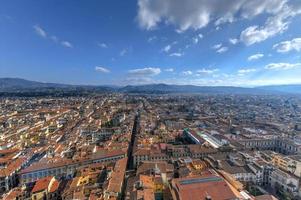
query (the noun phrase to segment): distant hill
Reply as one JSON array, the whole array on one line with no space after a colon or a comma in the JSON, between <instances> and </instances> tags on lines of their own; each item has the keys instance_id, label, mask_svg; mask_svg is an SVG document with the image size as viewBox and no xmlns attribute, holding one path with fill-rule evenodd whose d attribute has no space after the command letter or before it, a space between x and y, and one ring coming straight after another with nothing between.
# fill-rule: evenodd
<instances>
[{"instance_id":1,"label":"distant hill","mask_svg":"<svg viewBox=\"0 0 301 200\"><path fill-rule=\"evenodd\" d=\"M156 84L149 84L151 85L132 86L128 86L121 88L122 93L123 92L130 93L198 93L215 94L213 93L220 94L261 94L265 92L267 92L256 88L231 87L229 86L205 86L183 85L178 85Z\"/></svg>"},{"instance_id":2,"label":"distant hill","mask_svg":"<svg viewBox=\"0 0 301 200\"><path fill-rule=\"evenodd\" d=\"M3 93L0 96L18 96L18 94L22 94L19 96L36 96L43 95L41 96L53 95L53 94L62 96L67 95L73 96L77 94L81 95L93 93L104 92L111 92L116 90L116 88L108 86L93 86L77 85L73 85L53 83L45 83L34 81L27 80L19 78L0 78L0 93Z\"/></svg>"},{"instance_id":3,"label":"distant hill","mask_svg":"<svg viewBox=\"0 0 301 200\"><path fill-rule=\"evenodd\" d=\"M265 86L253 88L236 87L224 86L206 86L184 85L153 84L145 85L129 85L124 87L110 86L97 86L73 85L53 83L45 83L34 81L27 80L19 78L0 78L0 92L2 96L17 96L20 94L24 96L38 96L42 94L44 96L53 94L62 96L65 95L85 95L93 93L112 92L135 93L159 94L178 93L193 93L216 94L279 94L288 93L301 94L301 85L294 85L272 86Z\"/></svg>"},{"instance_id":4,"label":"distant hill","mask_svg":"<svg viewBox=\"0 0 301 200\"><path fill-rule=\"evenodd\" d=\"M29 89L30 88L36 88L55 87L67 87L70 86L65 84L49 83L42 83L40 82L27 80L19 78L0 78L0 90L20 89L25 88Z\"/></svg>"},{"instance_id":5,"label":"distant hill","mask_svg":"<svg viewBox=\"0 0 301 200\"><path fill-rule=\"evenodd\" d=\"M256 87L259 89L268 91L281 92L288 93L301 94L301 84L294 84L290 85L282 85L268 86Z\"/></svg>"}]
</instances>

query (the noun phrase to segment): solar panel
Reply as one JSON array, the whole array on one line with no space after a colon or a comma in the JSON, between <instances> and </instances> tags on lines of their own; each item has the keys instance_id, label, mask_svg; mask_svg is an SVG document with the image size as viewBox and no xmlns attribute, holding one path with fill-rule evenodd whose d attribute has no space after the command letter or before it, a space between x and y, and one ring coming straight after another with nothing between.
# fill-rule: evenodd
<instances>
[{"instance_id":1,"label":"solar panel","mask_svg":"<svg viewBox=\"0 0 301 200\"><path fill-rule=\"evenodd\" d=\"M213 182L222 181L223 179L219 177L210 177L208 178L204 178L194 179L184 180L180 181L180 184L183 185L193 184L198 183Z\"/></svg>"}]
</instances>

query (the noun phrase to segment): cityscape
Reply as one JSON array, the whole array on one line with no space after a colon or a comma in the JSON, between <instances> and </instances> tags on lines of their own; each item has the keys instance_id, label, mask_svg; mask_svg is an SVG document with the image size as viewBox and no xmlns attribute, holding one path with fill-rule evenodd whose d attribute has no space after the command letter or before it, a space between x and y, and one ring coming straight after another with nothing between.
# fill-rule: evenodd
<instances>
[{"instance_id":1,"label":"cityscape","mask_svg":"<svg viewBox=\"0 0 301 200\"><path fill-rule=\"evenodd\" d=\"M197 199L276 199L272 194L282 199L293 199L300 195L301 158L300 154L301 148L301 96L273 95L216 95L134 94L108 93L100 95L85 97L43 97L1 98L1 150L1 189L4 199L184 199L188 198Z\"/></svg>"},{"instance_id":2,"label":"cityscape","mask_svg":"<svg viewBox=\"0 0 301 200\"><path fill-rule=\"evenodd\" d=\"M7 200L297 200L301 199L301 30L301 0L168 0L88 1L80 0L26 1L4 0L0 6L0 199Z\"/></svg>"}]
</instances>

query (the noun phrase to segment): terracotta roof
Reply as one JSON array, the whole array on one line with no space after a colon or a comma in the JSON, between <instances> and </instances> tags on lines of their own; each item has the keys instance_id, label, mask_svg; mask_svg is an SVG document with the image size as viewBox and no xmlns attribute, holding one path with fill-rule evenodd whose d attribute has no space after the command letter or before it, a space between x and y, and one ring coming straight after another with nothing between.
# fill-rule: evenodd
<instances>
[{"instance_id":1,"label":"terracotta roof","mask_svg":"<svg viewBox=\"0 0 301 200\"><path fill-rule=\"evenodd\" d=\"M59 182L52 176L47 176L49 177L42 178L36 181L36 182L32 190L32 193L40 192L46 190L51 193L56 191L57 190L59 186Z\"/></svg>"},{"instance_id":2,"label":"terracotta roof","mask_svg":"<svg viewBox=\"0 0 301 200\"><path fill-rule=\"evenodd\" d=\"M153 177L145 175L140 175L139 178L139 182L140 180L143 184L144 189L145 188L154 189L154 184Z\"/></svg>"},{"instance_id":3,"label":"terracotta roof","mask_svg":"<svg viewBox=\"0 0 301 200\"><path fill-rule=\"evenodd\" d=\"M173 165L171 164L166 163L168 162L162 161L153 162L151 161L145 161L138 167L137 172L137 174L145 173L149 173L149 171L154 169L156 165L160 170L161 173L169 173L167 172L173 173L174 169Z\"/></svg>"},{"instance_id":4,"label":"terracotta roof","mask_svg":"<svg viewBox=\"0 0 301 200\"><path fill-rule=\"evenodd\" d=\"M42 170L47 169L59 167L65 166L69 164L71 164L75 161L66 159L62 159L58 162L41 162L35 163L28 167L24 169L20 172L20 174L24 174L30 172Z\"/></svg>"},{"instance_id":5,"label":"terracotta roof","mask_svg":"<svg viewBox=\"0 0 301 200\"><path fill-rule=\"evenodd\" d=\"M0 169L0 177L4 177L8 176L14 172L15 172L19 169L20 169L22 165L26 160L26 158L22 157L23 158L18 158L9 163L6 168Z\"/></svg>"},{"instance_id":6,"label":"terracotta roof","mask_svg":"<svg viewBox=\"0 0 301 200\"><path fill-rule=\"evenodd\" d=\"M220 177L213 175L205 175L207 176L203 176L192 178L186 178L174 179L172 182L173 188L178 188L176 189L178 190L174 189L174 192L178 194L179 198L182 200L203 200L208 196L215 200L227 200L237 198L237 197L226 182L225 180Z\"/></svg>"},{"instance_id":7,"label":"terracotta roof","mask_svg":"<svg viewBox=\"0 0 301 200\"><path fill-rule=\"evenodd\" d=\"M150 154L150 150L148 149L141 149L143 148L139 149L138 150L134 152L134 156L139 155L149 155Z\"/></svg>"},{"instance_id":8,"label":"terracotta roof","mask_svg":"<svg viewBox=\"0 0 301 200\"><path fill-rule=\"evenodd\" d=\"M13 148L9 149L6 149L0 150L0 154L11 154L19 151L19 149Z\"/></svg>"},{"instance_id":9,"label":"terracotta roof","mask_svg":"<svg viewBox=\"0 0 301 200\"><path fill-rule=\"evenodd\" d=\"M118 160L115 165L114 170L112 173L111 178L109 181L109 183L107 191L109 192L113 192L117 193L121 192L121 186L122 186L125 174L126 166L127 162L127 158L123 158L125 159Z\"/></svg>"},{"instance_id":10,"label":"terracotta roof","mask_svg":"<svg viewBox=\"0 0 301 200\"><path fill-rule=\"evenodd\" d=\"M154 191L153 189L145 189L143 190L137 190L136 193L136 199L151 200L155 200L155 196Z\"/></svg>"},{"instance_id":11,"label":"terracotta roof","mask_svg":"<svg viewBox=\"0 0 301 200\"><path fill-rule=\"evenodd\" d=\"M19 196L21 196L23 192L21 188L15 188L11 190L10 190L8 194L3 197L3 200L10 200L15 199Z\"/></svg>"},{"instance_id":12,"label":"terracotta roof","mask_svg":"<svg viewBox=\"0 0 301 200\"><path fill-rule=\"evenodd\" d=\"M23 174L35 171L43 170L47 169L54 168L62 167L74 164L86 164L83 162L107 158L117 156L126 154L125 153L125 152L121 150L115 150L111 151L108 151L104 153L98 153L92 154L91 158L80 158L76 160L66 159L60 158L55 161L56 162L51 162L47 160L46 160L43 162L40 161L40 162L32 164L32 165L24 169L19 173L22 174Z\"/></svg>"}]
</instances>

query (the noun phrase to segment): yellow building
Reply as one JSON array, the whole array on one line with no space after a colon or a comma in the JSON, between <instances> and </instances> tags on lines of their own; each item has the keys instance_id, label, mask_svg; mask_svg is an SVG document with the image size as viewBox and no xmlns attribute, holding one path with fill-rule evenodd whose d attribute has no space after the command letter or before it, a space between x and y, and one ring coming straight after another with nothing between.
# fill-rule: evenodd
<instances>
[{"instance_id":1,"label":"yellow building","mask_svg":"<svg viewBox=\"0 0 301 200\"><path fill-rule=\"evenodd\" d=\"M286 156L276 153L271 154L272 160L273 165L277 166L280 169L291 173L297 175L295 176L301 177L301 160L299 156L298 155L294 156Z\"/></svg>"}]
</instances>

